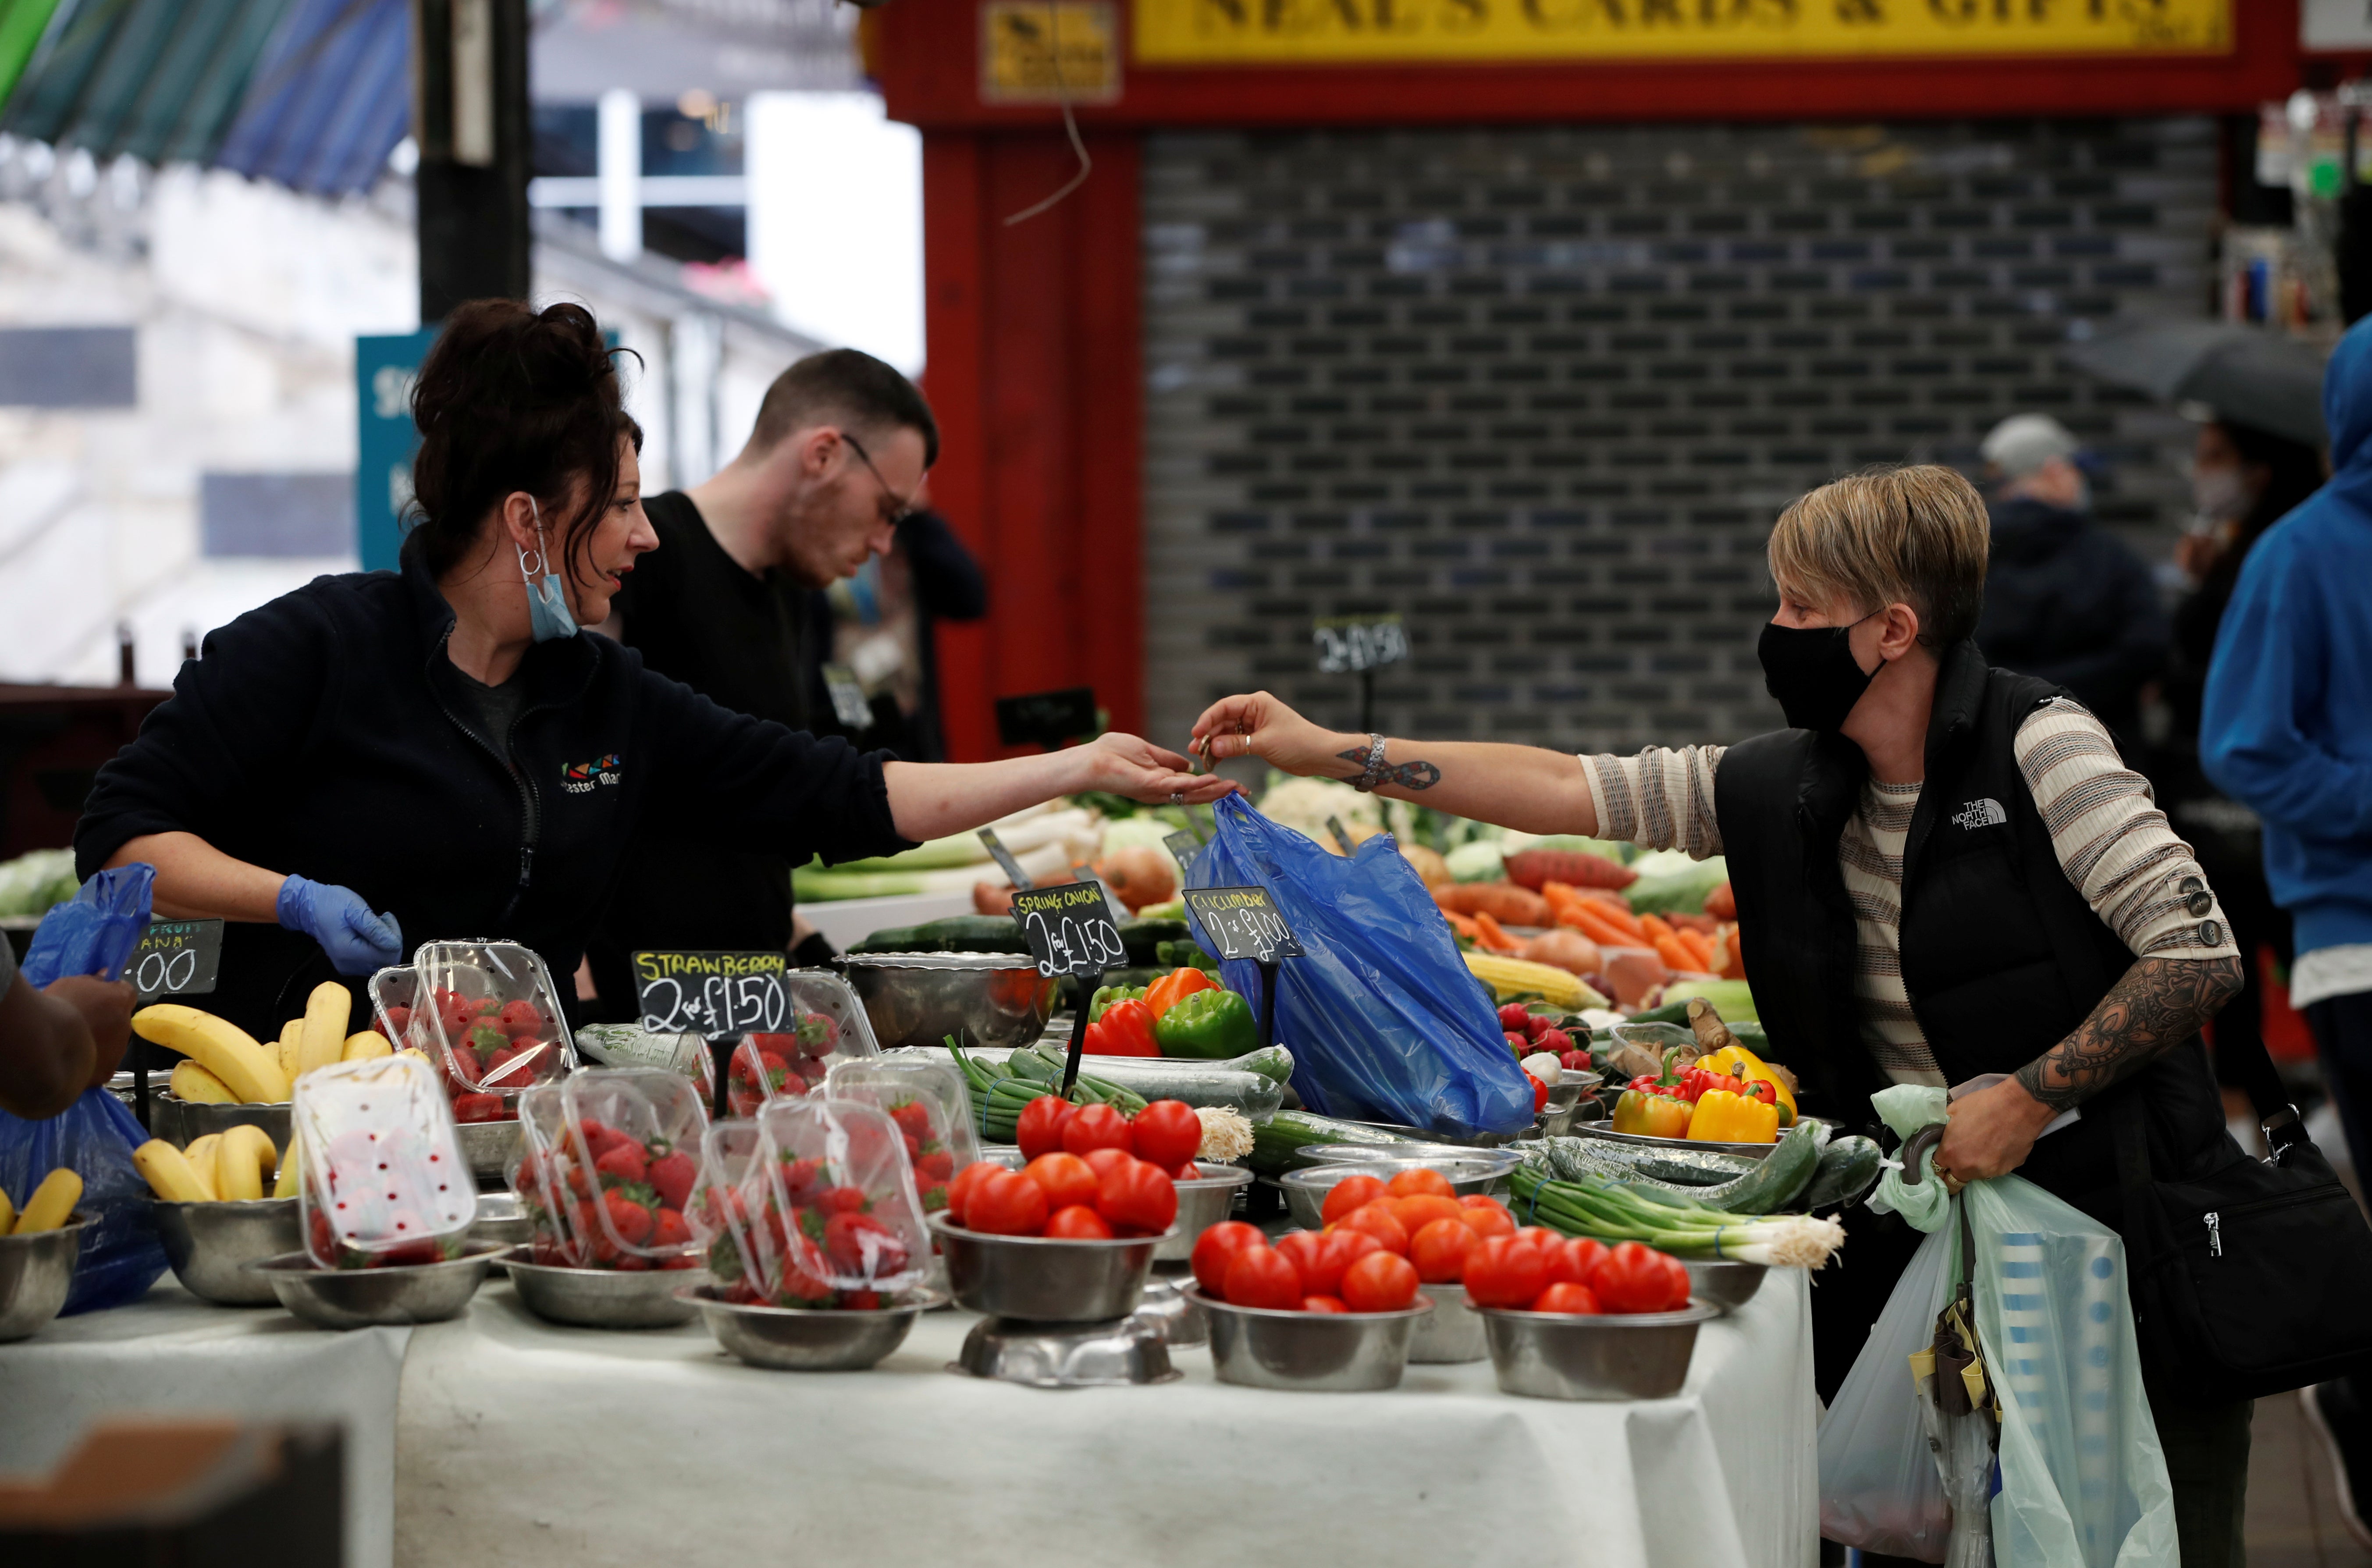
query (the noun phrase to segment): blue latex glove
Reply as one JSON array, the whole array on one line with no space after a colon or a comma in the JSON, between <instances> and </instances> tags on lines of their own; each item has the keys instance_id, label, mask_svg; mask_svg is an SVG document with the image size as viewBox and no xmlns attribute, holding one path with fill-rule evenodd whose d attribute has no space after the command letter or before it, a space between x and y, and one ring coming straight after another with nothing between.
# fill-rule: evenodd
<instances>
[{"instance_id":1,"label":"blue latex glove","mask_svg":"<svg viewBox=\"0 0 2372 1568\"><path fill-rule=\"evenodd\" d=\"M393 914L375 915L361 898L347 888L316 883L291 874L285 879L277 898L276 912L279 925L312 936L323 948L341 975L363 975L399 962L402 937Z\"/></svg>"}]
</instances>

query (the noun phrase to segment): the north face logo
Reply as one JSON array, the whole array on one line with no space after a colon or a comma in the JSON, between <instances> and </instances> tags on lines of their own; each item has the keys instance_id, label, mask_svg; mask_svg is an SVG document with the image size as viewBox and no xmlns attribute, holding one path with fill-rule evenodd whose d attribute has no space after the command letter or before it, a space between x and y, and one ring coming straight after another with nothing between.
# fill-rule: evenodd
<instances>
[{"instance_id":1,"label":"the north face logo","mask_svg":"<svg viewBox=\"0 0 2372 1568\"><path fill-rule=\"evenodd\" d=\"M1983 797L1968 804L1949 819L1963 829L1972 830L1980 827L2006 824L2007 819L2006 811L1997 801L1990 797Z\"/></svg>"}]
</instances>

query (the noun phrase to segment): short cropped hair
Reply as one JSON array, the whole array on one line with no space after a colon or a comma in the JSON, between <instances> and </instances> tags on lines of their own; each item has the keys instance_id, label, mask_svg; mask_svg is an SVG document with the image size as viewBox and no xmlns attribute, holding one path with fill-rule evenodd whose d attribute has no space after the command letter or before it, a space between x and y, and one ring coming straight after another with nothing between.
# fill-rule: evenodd
<instances>
[{"instance_id":1,"label":"short cropped hair","mask_svg":"<svg viewBox=\"0 0 2372 1568\"><path fill-rule=\"evenodd\" d=\"M754 450L766 451L797 430L832 422L871 430L913 429L924 438L926 468L936 463L940 440L930 406L911 380L891 366L859 350L844 348L820 352L799 360L773 379L762 402L750 442Z\"/></svg>"},{"instance_id":2,"label":"short cropped hair","mask_svg":"<svg viewBox=\"0 0 2372 1568\"><path fill-rule=\"evenodd\" d=\"M1868 614L1897 601L1910 604L1921 617L1920 641L1938 649L1972 635L1980 616L1991 532L1987 510L1976 489L1959 471L1935 464L1873 468L1835 481L1801 496L1780 516L1768 543L1768 562L1774 579L1785 588L1808 600Z\"/></svg>"}]
</instances>

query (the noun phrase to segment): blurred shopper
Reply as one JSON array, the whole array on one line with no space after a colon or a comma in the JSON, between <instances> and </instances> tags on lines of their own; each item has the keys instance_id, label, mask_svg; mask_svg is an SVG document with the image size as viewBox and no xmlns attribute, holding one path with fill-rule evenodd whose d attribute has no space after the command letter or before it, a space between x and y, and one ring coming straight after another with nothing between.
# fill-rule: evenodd
<instances>
[{"instance_id":1,"label":"blurred shopper","mask_svg":"<svg viewBox=\"0 0 2372 1568\"><path fill-rule=\"evenodd\" d=\"M2064 685L2132 750L2141 688L2157 674L2168 652L2168 628L2148 568L2132 550L2092 517L2088 482L2076 460L2079 447L2072 434L2047 414L2023 413L2003 420L1985 438L1981 448L1992 482L1990 560L1976 641L1994 666Z\"/></svg>"},{"instance_id":2,"label":"blurred shopper","mask_svg":"<svg viewBox=\"0 0 2372 1568\"><path fill-rule=\"evenodd\" d=\"M945 760L935 628L938 621L976 621L988 612L986 574L944 517L934 509L923 509L901 523L892 550L846 580L809 597L810 654L814 677L808 700L820 719L819 733L834 731L833 711L821 675L826 665L845 668L863 685L873 720L862 732L840 726L850 738L911 761L936 761Z\"/></svg>"},{"instance_id":3,"label":"blurred shopper","mask_svg":"<svg viewBox=\"0 0 2372 1568\"><path fill-rule=\"evenodd\" d=\"M886 743L877 735L833 727L811 651L816 633L814 595L885 554L913 515L912 504L938 449L936 423L920 392L893 366L852 348L810 354L783 372L767 390L747 445L726 469L692 490L650 496L644 506L659 541L615 598L606 631L641 654L645 666L734 711L810 732L850 735L869 750ZM799 965L821 964L834 956L829 942L796 918L788 863L756 845L719 843L697 822L658 823L627 861L588 957L602 1016L624 1020L636 1013L629 955L640 948L791 950Z\"/></svg>"},{"instance_id":4,"label":"blurred shopper","mask_svg":"<svg viewBox=\"0 0 2372 1568\"><path fill-rule=\"evenodd\" d=\"M2217 790L2200 767L2198 750L2202 700L2217 633L2244 561L2265 530L2315 492L2324 479L2320 454L2313 447L2220 416L2199 424L2191 472L2197 521L2178 547L2177 562L2192 586L2172 612L2173 652L2160 684L2168 723L2164 741L2154 748L2149 771L2169 819L2193 850L2224 903L2247 965L2244 988L2215 1019L2216 1063L2230 1114L2252 1122L2245 1093L2228 1065L2234 1046L2262 1034L2263 1004L2261 949L2268 947L2285 964L2290 955L2290 922L2273 900L2264 876L2262 839L2257 814Z\"/></svg>"},{"instance_id":5,"label":"blurred shopper","mask_svg":"<svg viewBox=\"0 0 2372 1568\"><path fill-rule=\"evenodd\" d=\"M2295 922L2291 997L2308 1020L2359 1179L2372 1179L2372 319L2350 329L2330 360L2323 395L2333 476L2314 496L2264 532L2239 567L2205 679L2199 756L2209 778L2263 819L2264 864L2273 898ZM2360 1375L2304 1391L2310 1420L2335 1451L2344 1519L2358 1541L2372 1548L2372 1379Z\"/></svg>"},{"instance_id":6,"label":"blurred shopper","mask_svg":"<svg viewBox=\"0 0 2372 1568\"><path fill-rule=\"evenodd\" d=\"M27 1120L45 1120L60 1114L88 1088L103 1086L114 1074L127 1046L134 993L129 982L82 976L62 978L38 990L19 973L12 945L0 939L0 1109Z\"/></svg>"}]
</instances>

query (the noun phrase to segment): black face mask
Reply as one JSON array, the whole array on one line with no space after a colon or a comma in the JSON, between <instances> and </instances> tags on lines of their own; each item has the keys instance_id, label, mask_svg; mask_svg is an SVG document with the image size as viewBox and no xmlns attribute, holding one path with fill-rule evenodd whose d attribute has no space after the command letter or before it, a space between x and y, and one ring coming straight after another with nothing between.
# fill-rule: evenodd
<instances>
[{"instance_id":1,"label":"black face mask","mask_svg":"<svg viewBox=\"0 0 2372 1568\"><path fill-rule=\"evenodd\" d=\"M1757 647L1769 691L1780 703L1789 727L1831 732L1839 729L1876 674L1860 669L1848 642L1853 627L1790 628L1773 622L1763 626Z\"/></svg>"}]
</instances>

